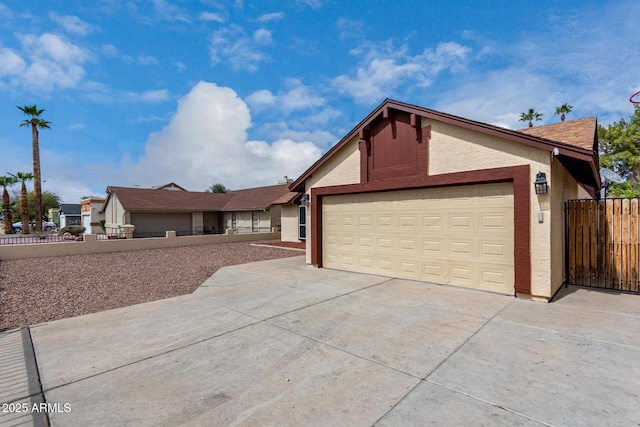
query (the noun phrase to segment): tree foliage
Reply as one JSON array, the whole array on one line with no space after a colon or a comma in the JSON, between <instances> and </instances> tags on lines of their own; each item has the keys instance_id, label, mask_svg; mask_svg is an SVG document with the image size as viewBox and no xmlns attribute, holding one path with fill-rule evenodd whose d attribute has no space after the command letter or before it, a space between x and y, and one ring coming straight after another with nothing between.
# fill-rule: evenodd
<instances>
[{"instance_id":1,"label":"tree foliage","mask_svg":"<svg viewBox=\"0 0 640 427\"><path fill-rule=\"evenodd\" d=\"M216 183L209 187L210 188L205 189L205 192L218 193L226 193L230 191L230 189L229 189L222 184L220 183Z\"/></svg>"},{"instance_id":2,"label":"tree foliage","mask_svg":"<svg viewBox=\"0 0 640 427\"><path fill-rule=\"evenodd\" d=\"M610 169L617 173L627 181L626 183L612 184L608 190L608 195L612 196L619 193L623 197L637 197L640 193L640 106L636 106L633 114L628 121L623 118L607 127L598 126L599 150L600 166Z\"/></svg>"},{"instance_id":3,"label":"tree foliage","mask_svg":"<svg viewBox=\"0 0 640 427\"><path fill-rule=\"evenodd\" d=\"M564 104L558 107L556 107L555 113L556 115L560 115L561 119L561 121L565 121L566 114L569 114L572 110L573 106L568 104L569 103L564 103Z\"/></svg>"},{"instance_id":4,"label":"tree foliage","mask_svg":"<svg viewBox=\"0 0 640 427\"><path fill-rule=\"evenodd\" d=\"M28 172L18 172L15 174L8 174L16 180L16 182L21 182L21 210L20 214L22 223L22 234L29 234L29 219L28 198L27 194L26 181L32 180L34 177L32 173Z\"/></svg>"},{"instance_id":5,"label":"tree foliage","mask_svg":"<svg viewBox=\"0 0 640 427\"><path fill-rule=\"evenodd\" d=\"M542 118L543 114L541 113L536 112L534 108L529 108L529 110L525 113L526 112L521 113L519 121L527 121L529 127L533 127L533 121L540 121Z\"/></svg>"},{"instance_id":6,"label":"tree foliage","mask_svg":"<svg viewBox=\"0 0 640 427\"><path fill-rule=\"evenodd\" d=\"M52 192L46 191L42 193L41 201L42 199L42 210L46 217L50 208L59 208L60 206L61 200L59 196ZM35 202L34 191L27 193L27 202L30 220L35 220ZM21 194L14 192L12 200L12 206L14 210L14 215L19 214L18 208L21 204Z\"/></svg>"},{"instance_id":7,"label":"tree foliage","mask_svg":"<svg viewBox=\"0 0 640 427\"><path fill-rule=\"evenodd\" d=\"M2 204L3 218L5 234L12 234L14 231L12 224L13 218L12 206L7 188L17 182L17 179L11 176L0 176L0 184L3 188L2 197Z\"/></svg>"},{"instance_id":8,"label":"tree foliage","mask_svg":"<svg viewBox=\"0 0 640 427\"><path fill-rule=\"evenodd\" d=\"M16 107L31 118L23 120L20 124L20 127L27 127L31 128L32 138L33 171L34 179L35 210L37 219L35 226L35 231L42 231L42 226L41 222L43 205L41 186L41 168L39 150L39 133L38 129L50 129L51 123L39 117L46 110L37 108L36 104L32 105L27 105Z\"/></svg>"}]
</instances>

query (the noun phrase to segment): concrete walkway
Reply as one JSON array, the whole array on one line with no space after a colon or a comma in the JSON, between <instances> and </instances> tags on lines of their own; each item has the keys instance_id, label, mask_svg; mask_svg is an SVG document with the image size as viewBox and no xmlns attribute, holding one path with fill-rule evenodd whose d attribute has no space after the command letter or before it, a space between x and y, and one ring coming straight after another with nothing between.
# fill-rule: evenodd
<instances>
[{"instance_id":1,"label":"concrete walkway","mask_svg":"<svg viewBox=\"0 0 640 427\"><path fill-rule=\"evenodd\" d=\"M446 425L535 426L636 425L640 424L640 297L568 287L550 304L528 302L501 295L397 279L305 267L303 256L223 268L210 278L194 294L33 326L31 333L46 403L58 409L47 413L53 426L118 425L347 425L351 426Z\"/></svg>"}]
</instances>

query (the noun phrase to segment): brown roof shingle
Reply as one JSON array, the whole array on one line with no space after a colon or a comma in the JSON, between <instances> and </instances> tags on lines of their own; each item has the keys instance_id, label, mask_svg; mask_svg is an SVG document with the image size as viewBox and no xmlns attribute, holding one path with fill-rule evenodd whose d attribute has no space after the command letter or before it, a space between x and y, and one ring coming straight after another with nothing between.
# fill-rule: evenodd
<instances>
[{"instance_id":1,"label":"brown roof shingle","mask_svg":"<svg viewBox=\"0 0 640 427\"><path fill-rule=\"evenodd\" d=\"M222 210L227 211L264 209L270 206L284 195L289 192L288 185L284 184L282 185L276 185L238 190L226 193L232 197L224 206Z\"/></svg>"},{"instance_id":2,"label":"brown roof shingle","mask_svg":"<svg viewBox=\"0 0 640 427\"><path fill-rule=\"evenodd\" d=\"M540 126L530 127L518 131L531 135L572 145L589 150L594 149L594 138L597 128L597 121L596 117L589 117L580 119Z\"/></svg>"},{"instance_id":3,"label":"brown roof shingle","mask_svg":"<svg viewBox=\"0 0 640 427\"><path fill-rule=\"evenodd\" d=\"M161 189L150 189L123 187L107 187L108 199L114 193L125 210L146 211L180 211L184 212L197 211L231 211L265 209L289 192L287 185L274 185L233 191L224 194L218 193L179 191L172 191Z\"/></svg>"}]
</instances>

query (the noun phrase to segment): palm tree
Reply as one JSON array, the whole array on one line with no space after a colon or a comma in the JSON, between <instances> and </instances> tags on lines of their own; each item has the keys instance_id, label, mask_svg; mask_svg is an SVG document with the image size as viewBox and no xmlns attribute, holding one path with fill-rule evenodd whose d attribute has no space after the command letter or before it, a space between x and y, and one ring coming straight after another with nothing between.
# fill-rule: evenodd
<instances>
[{"instance_id":1,"label":"palm tree","mask_svg":"<svg viewBox=\"0 0 640 427\"><path fill-rule=\"evenodd\" d=\"M539 121L543 115L542 113L538 113L532 108L530 108L527 113L522 112L519 121L528 121L528 123L529 127L533 127L533 120Z\"/></svg>"},{"instance_id":2,"label":"palm tree","mask_svg":"<svg viewBox=\"0 0 640 427\"><path fill-rule=\"evenodd\" d=\"M565 121L565 114L571 113L573 106L568 104L569 103L564 103L564 104L558 107L556 107L555 113L556 115L560 114L561 121Z\"/></svg>"},{"instance_id":3,"label":"palm tree","mask_svg":"<svg viewBox=\"0 0 640 427\"><path fill-rule=\"evenodd\" d=\"M30 180L34 177L32 173L22 172L18 172L15 174L8 174L12 177L18 181L22 181L21 194L21 210L22 230L22 234L29 234L29 215L27 190L26 185L26 181Z\"/></svg>"},{"instance_id":4,"label":"palm tree","mask_svg":"<svg viewBox=\"0 0 640 427\"><path fill-rule=\"evenodd\" d=\"M32 140L34 187L35 217L35 231L42 231L42 205L41 182L39 148L38 129L50 129L50 122L41 119L40 115L46 110L42 109L38 110L35 104L33 105L26 105L22 107L16 107L32 118L26 119L20 123L21 127L26 126L30 126L32 131Z\"/></svg>"},{"instance_id":5,"label":"palm tree","mask_svg":"<svg viewBox=\"0 0 640 427\"><path fill-rule=\"evenodd\" d=\"M3 188L2 202L2 206L4 218L4 224L5 234L13 234L12 217L10 198L8 192L6 188L18 182L15 178L8 176L0 176L0 184Z\"/></svg>"}]
</instances>

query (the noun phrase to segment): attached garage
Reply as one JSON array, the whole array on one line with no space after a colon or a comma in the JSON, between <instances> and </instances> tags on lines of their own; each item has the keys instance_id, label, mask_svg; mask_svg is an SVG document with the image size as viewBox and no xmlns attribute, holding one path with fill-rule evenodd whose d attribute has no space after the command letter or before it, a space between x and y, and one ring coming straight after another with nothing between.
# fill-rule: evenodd
<instances>
[{"instance_id":1,"label":"attached garage","mask_svg":"<svg viewBox=\"0 0 640 427\"><path fill-rule=\"evenodd\" d=\"M548 301L564 283L563 237L564 205L565 200L596 195L600 187L597 151L597 119L587 118L515 131L387 99L292 184L288 189L307 195L302 198L307 215L304 221L307 227L307 261L309 265L472 288L539 300ZM537 192L533 184L539 176L545 180L545 191Z\"/></svg>"},{"instance_id":2,"label":"attached garage","mask_svg":"<svg viewBox=\"0 0 640 427\"><path fill-rule=\"evenodd\" d=\"M192 231L192 216L191 212L183 213L158 213L136 212L131 212L131 224L135 225L135 232L155 232L169 230L178 232L183 231Z\"/></svg>"},{"instance_id":3,"label":"attached garage","mask_svg":"<svg viewBox=\"0 0 640 427\"><path fill-rule=\"evenodd\" d=\"M514 252L513 185L507 182L489 184L330 196L323 199L322 212L323 266L331 268L475 288L513 295L514 285Z\"/></svg>"}]
</instances>

